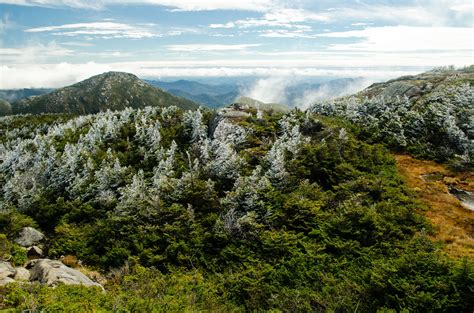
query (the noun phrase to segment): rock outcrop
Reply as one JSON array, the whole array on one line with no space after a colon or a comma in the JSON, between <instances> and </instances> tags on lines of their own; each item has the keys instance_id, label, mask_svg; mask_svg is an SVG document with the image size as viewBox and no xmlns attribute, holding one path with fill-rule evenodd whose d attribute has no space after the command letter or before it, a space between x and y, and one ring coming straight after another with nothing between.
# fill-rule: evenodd
<instances>
[{"instance_id":1,"label":"rock outcrop","mask_svg":"<svg viewBox=\"0 0 474 313\"><path fill-rule=\"evenodd\" d=\"M31 227L24 227L20 232L18 236L14 240L14 242L21 246L26 247L30 247L36 245L42 241L45 237L42 233L35 229Z\"/></svg>"},{"instance_id":2,"label":"rock outcrop","mask_svg":"<svg viewBox=\"0 0 474 313\"><path fill-rule=\"evenodd\" d=\"M100 284L94 282L82 273L79 271L66 266L62 262L48 259L38 259L30 261L27 265L27 269L29 269L31 273L30 281L37 281L48 286L55 286L62 283L68 285L82 285L90 287L95 286L103 288Z\"/></svg>"},{"instance_id":3,"label":"rock outcrop","mask_svg":"<svg viewBox=\"0 0 474 313\"><path fill-rule=\"evenodd\" d=\"M2 261L0 261L0 279L1 279L13 276L15 273L15 269L10 263Z\"/></svg>"},{"instance_id":4,"label":"rock outcrop","mask_svg":"<svg viewBox=\"0 0 474 313\"><path fill-rule=\"evenodd\" d=\"M13 277L14 280L19 281L29 281L31 276L31 273L27 269L22 267L19 267L15 269L15 273Z\"/></svg>"},{"instance_id":5,"label":"rock outcrop","mask_svg":"<svg viewBox=\"0 0 474 313\"><path fill-rule=\"evenodd\" d=\"M3 277L5 278L0 278L0 286L2 286L6 285L10 283L14 283L15 281L15 280L9 277Z\"/></svg>"},{"instance_id":6,"label":"rock outcrop","mask_svg":"<svg viewBox=\"0 0 474 313\"><path fill-rule=\"evenodd\" d=\"M4 261L0 261L0 287L10 283L21 282L26 283L35 282L52 287L62 284L71 285L83 285L89 287L98 287L104 290L103 286L88 278L88 277L79 271L65 265L59 261L47 259L36 259L28 262L27 266L14 268L10 263Z\"/></svg>"}]
</instances>

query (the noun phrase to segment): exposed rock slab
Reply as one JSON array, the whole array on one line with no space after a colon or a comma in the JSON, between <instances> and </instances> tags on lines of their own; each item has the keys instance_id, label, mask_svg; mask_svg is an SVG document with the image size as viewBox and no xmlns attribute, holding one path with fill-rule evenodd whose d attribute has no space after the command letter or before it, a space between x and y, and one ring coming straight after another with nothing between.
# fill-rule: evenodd
<instances>
[{"instance_id":1,"label":"exposed rock slab","mask_svg":"<svg viewBox=\"0 0 474 313\"><path fill-rule=\"evenodd\" d=\"M31 276L31 273L27 269L22 267L19 267L15 269L15 273L13 277L15 280L20 281L29 281Z\"/></svg>"},{"instance_id":2,"label":"exposed rock slab","mask_svg":"<svg viewBox=\"0 0 474 313\"><path fill-rule=\"evenodd\" d=\"M15 274L15 269L10 263L2 261L0 261L0 279L11 277Z\"/></svg>"},{"instance_id":3,"label":"exposed rock slab","mask_svg":"<svg viewBox=\"0 0 474 313\"><path fill-rule=\"evenodd\" d=\"M37 281L48 286L56 286L60 284L73 285L96 286L102 288L100 284L94 282L82 273L63 264L62 262L48 259L37 259L31 261L27 264L27 268L30 269L31 274L30 281Z\"/></svg>"},{"instance_id":4,"label":"exposed rock slab","mask_svg":"<svg viewBox=\"0 0 474 313\"><path fill-rule=\"evenodd\" d=\"M0 286L2 286L6 285L10 283L14 283L15 281L15 280L9 277L3 277L5 278L0 278Z\"/></svg>"},{"instance_id":5,"label":"exposed rock slab","mask_svg":"<svg viewBox=\"0 0 474 313\"><path fill-rule=\"evenodd\" d=\"M31 227L24 227L20 232L17 238L14 239L14 242L24 247L29 247L37 244L42 241L45 237L42 233L35 229Z\"/></svg>"}]
</instances>

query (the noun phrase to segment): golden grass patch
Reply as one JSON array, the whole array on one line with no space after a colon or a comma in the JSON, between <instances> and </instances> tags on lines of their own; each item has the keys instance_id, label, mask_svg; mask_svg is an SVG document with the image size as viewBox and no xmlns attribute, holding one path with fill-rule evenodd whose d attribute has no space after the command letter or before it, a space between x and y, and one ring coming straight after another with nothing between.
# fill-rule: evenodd
<instances>
[{"instance_id":1,"label":"golden grass patch","mask_svg":"<svg viewBox=\"0 0 474 313\"><path fill-rule=\"evenodd\" d=\"M470 191L474 191L474 173L470 172L456 173L449 170L444 166L431 161L419 160L407 155L397 154L395 157L399 171L405 178L408 185L415 193L420 200L428 205L429 209L425 212L425 216L429 219L436 229L433 239L441 242L445 244L444 249L448 254L454 257L466 257L474 258L474 212L465 208L455 196L449 193L448 185Z\"/></svg>"}]
</instances>

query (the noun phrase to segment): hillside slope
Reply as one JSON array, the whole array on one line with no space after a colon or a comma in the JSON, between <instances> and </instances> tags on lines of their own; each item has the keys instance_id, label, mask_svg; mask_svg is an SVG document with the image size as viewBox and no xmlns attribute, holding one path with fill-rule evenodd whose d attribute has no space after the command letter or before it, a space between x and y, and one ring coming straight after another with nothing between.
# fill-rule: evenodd
<instances>
[{"instance_id":1,"label":"hillside slope","mask_svg":"<svg viewBox=\"0 0 474 313\"><path fill-rule=\"evenodd\" d=\"M311 106L309 110L314 113L344 118L353 124L353 130L358 133L359 138L366 141L383 143L396 151L405 151L417 157L435 160L441 162L450 162L452 166L474 168L474 66L456 70L449 68L435 70L414 76L403 77L383 83L375 84L364 90L354 95L325 102L318 102Z\"/></svg>"},{"instance_id":2,"label":"hillside slope","mask_svg":"<svg viewBox=\"0 0 474 313\"><path fill-rule=\"evenodd\" d=\"M189 100L179 97L174 96L158 88L152 86L139 79L135 75L121 72L108 72L103 74L95 76L83 81L70 86L58 89L48 94L24 99L16 102L12 104L12 108L13 114L28 113L34 114L47 113L89 114L109 110L120 110L127 107L140 108L147 106L157 106L161 107L174 105L184 109L189 109L198 108L197 104Z\"/></svg>"},{"instance_id":3,"label":"hillside slope","mask_svg":"<svg viewBox=\"0 0 474 313\"><path fill-rule=\"evenodd\" d=\"M405 186L392 157L385 147L360 141L339 120L296 110L285 113L268 110L257 116L255 109L248 109L246 117L226 118L207 110L184 111L173 106L111 111L76 117L54 115L1 117L0 172L0 228L4 238L13 240L21 227L34 226L46 234L44 252L48 258L68 257L107 274L104 283L107 293L78 286L61 286L51 289L33 284L10 284L0 290L0 298L16 300L0 303L1 309L34 307L47 312L59 307L69 311L128 311L149 312L163 307L170 311L207 311L240 312L264 310L334 312L392 310L470 312L474 304L469 296L473 282L472 262L447 258L428 236L434 230L421 214L422 208ZM25 252L7 241L4 260L20 262L26 258Z\"/></svg>"},{"instance_id":4,"label":"hillside slope","mask_svg":"<svg viewBox=\"0 0 474 313\"><path fill-rule=\"evenodd\" d=\"M407 97L412 101L418 101L446 85L457 84L462 84L464 83L473 86L474 84L474 64L472 66L457 70L449 68L439 68L416 75L408 76L404 76L384 82L379 83L375 83L355 95L358 97L366 97L370 98L379 97L391 98L402 97Z\"/></svg>"}]
</instances>

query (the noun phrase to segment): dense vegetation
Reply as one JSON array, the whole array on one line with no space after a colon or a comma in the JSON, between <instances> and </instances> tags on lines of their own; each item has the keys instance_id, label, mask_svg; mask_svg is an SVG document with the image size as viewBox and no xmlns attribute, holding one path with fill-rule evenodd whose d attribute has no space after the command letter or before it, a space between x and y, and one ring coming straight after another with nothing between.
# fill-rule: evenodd
<instances>
[{"instance_id":1,"label":"dense vegetation","mask_svg":"<svg viewBox=\"0 0 474 313\"><path fill-rule=\"evenodd\" d=\"M355 124L352 130L356 132L359 138L365 141L383 143L393 149L406 151L418 157L436 160L440 162L451 162L453 166L460 168L474 168L474 90L471 86L474 82L474 66L462 70L444 69L437 70L412 77L406 77L382 84L377 84L355 96L337 99L333 101L316 103L310 108L310 112L332 116L341 117Z\"/></svg>"},{"instance_id":2,"label":"dense vegetation","mask_svg":"<svg viewBox=\"0 0 474 313\"><path fill-rule=\"evenodd\" d=\"M3 306L49 311L90 311L100 309L122 311L181 311L185 310L236 311L252 310L370 312L378 310L445 312L471 312L474 306L472 295L474 273L472 260L450 260L428 236L432 229L420 214L423 208L405 187L386 148L359 140L338 120L296 110L287 113L259 114L251 108L251 117L229 120L207 111L183 111L175 107L148 107L74 117L48 115L7 117L0 119L0 184L3 190L0 199L0 229L11 238L21 226L32 225L44 231L49 239L47 250L48 256L74 255L90 267L103 271L107 275L106 294L98 289L66 286L52 289L36 285L9 285L0 288Z\"/></svg>"},{"instance_id":3,"label":"dense vegetation","mask_svg":"<svg viewBox=\"0 0 474 313\"><path fill-rule=\"evenodd\" d=\"M190 100L183 98L174 96L158 88L152 86L139 79L132 74L117 72L109 72L95 76L83 81L70 86L54 90L50 93L38 96L23 99L11 103L11 112L14 114L32 114L49 113L72 114L91 114L107 110L120 110L128 107L137 108L142 108L146 106L167 106L174 105L184 109L195 109L199 106ZM0 114L4 111L9 112L0 108Z\"/></svg>"}]
</instances>

